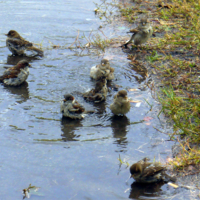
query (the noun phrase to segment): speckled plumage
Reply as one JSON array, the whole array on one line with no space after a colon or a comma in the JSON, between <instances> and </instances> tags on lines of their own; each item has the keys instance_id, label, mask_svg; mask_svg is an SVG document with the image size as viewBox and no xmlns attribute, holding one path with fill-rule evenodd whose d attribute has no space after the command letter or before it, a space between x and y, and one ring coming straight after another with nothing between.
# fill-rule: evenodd
<instances>
[{"instance_id":1,"label":"speckled plumage","mask_svg":"<svg viewBox=\"0 0 200 200\"><path fill-rule=\"evenodd\" d=\"M171 177L165 173L166 168L162 166L158 163L153 163L147 162L150 160L146 158L145 158L133 164L130 168L131 177L135 179L136 182L141 183L153 183L162 181L166 182L173 181L174 183L175 179L174 177Z\"/></svg>"},{"instance_id":2,"label":"speckled plumage","mask_svg":"<svg viewBox=\"0 0 200 200\"><path fill-rule=\"evenodd\" d=\"M7 33L9 34L5 34L7 37L6 41L6 45L10 51L11 51L13 55L23 55L26 50L30 51L34 51L35 52L39 54L37 55L43 56L43 52L42 50L37 48L33 46L33 44L26 40L22 37L20 36L18 32L14 30L11 30Z\"/></svg>"},{"instance_id":3,"label":"speckled plumage","mask_svg":"<svg viewBox=\"0 0 200 200\"><path fill-rule=\"evenodd\" d=\"M124 115L130 111L130 106L131 108L129 100L127 96L127 92L124 90L120 90L114 97L114 101L110 106L110 108L113 114L118 115Z\"/></svg>"},{"instance_id":4,"label":"speckled plumage","mask_svg":"<svg viewBox=\"0 0 200 200\"><path fill-rule=\"evenodd\" d=\"M93 89L83 94L84 99L88 101L91 101L95 103L99 103L106 100L107 92L108 91L106 83L107 83L106 78L101 78L100 80L96 82L95 89Z\"/></svg>"},{"instance_id":5,"label":"speckled plumage","mask_svg":"<svg viewBox=\"0 0 200 200\"><path fill-rule=\"evenodd\" d=\"M21 84L28 78L29 72L29 68L30 66L28 62L24 60L20 61L15 66L10 68L6 70L2 76L0 76L0 81L4 83L6 85L13 86L17 86Z\"/></svg>"},{"instance_id":6,"label":"speckled plumage","mask_svg":"<svg viewBox=\"0 0 200 200\"><path fill-rule=\"evenodd\" d=\"M90 71L90 77L96 80L97 80L102 77L106 77L107 80L111 80L114 79L114 68L110 67L110 64L108 60L106 59L102 59L101 62L101 64L97 65L92 67Z\"/></svg>"},{"instance_id":7,"label":"speckled plumage","mask_svg":"<svg viewBox=\"0 0 200 200\"><path fill-rule=\"evenodd\" d=\"M68 94L64 95L64 101L63 99L60 106L60 110L64 117L68 117L72 119L80 119L84 118L84 112L85 110L83 106L79 104L71 94Z\"/></svg>"},{"instance_id":8,"label":"speckled plumage","mask_svg":"<svg viewBox=\"0 0 200 200\"><path fill-rule=\"evenodd\" d=\"M146 42L147 42L147 41L151 36L153 32L153 30L147 18L142 18L140 22L138 27L135 29L130 30L130 33L133 33L130 39L130 40L127 41L124 45L127 49L127 45L131 43L132 41L133 40L134 40L134 44L136 45L140 45Z\"/></svg>"}]
</instances>

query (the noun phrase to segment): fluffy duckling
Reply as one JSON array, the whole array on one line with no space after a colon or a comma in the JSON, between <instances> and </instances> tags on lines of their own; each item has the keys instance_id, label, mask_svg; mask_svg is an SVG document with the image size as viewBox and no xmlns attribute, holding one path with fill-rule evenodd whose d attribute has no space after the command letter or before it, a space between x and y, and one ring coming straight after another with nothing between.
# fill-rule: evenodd
<instances>
[{"instance_id":1,"label":"fluffy duckling","mask_svg":"<svg viewBox=\"0 0 200 200\"><path fill-rule=\"evenodd\" d=\"M43 52L42 50L37 48L33 46L33 44L28 41L27 41L22 37L20 35L17 31L13 30L11 30L6 34L5 34L7 37L6 41L6 45L10 51L11 51L13 55L23 55L25 50L32 51L34 51L39 54L37 55L43 56Z\"/></svg>"},{"instance_id":2,"label":"fluffy duckling","mask_svg":"<svg viewBox=\"0 0 200 200\"><path fill-rule=\"evenodd\" d=\"M110 68L110 72L107 77L107 80L110 81L114 79L114 71L115 69L111 67Z\"/></svg>"},{"instance_id":3,"label":"fluffy duckling","mask_svg":"<svg viewBox=\"0 0 200 200\"><path fill-rule=\"evenodd\" d=\"M96 80L102 77L106 77L107 80L111 80L114 79L114 68L110 67L110 64L108 60L107 59L103 59L102 58L101 63L100 65L93 66L90 71L90 77Z\"/></svg>"},{"instance_id":4,"label":"fluffy duckling","mask_svg":"<svg viewBox=\"0 0 200 200\"><path fill-rule=\"evenodd\" d=\"M153 165L151 164L153 163L146 162L150 159L145 158L138 162L133 164L130 168L131 177L135 179L136 182L141 183L153 183L163 181L163 182L167 182L171 181L175 182L176 179L173 177L171 177L165 173L166 168L157 163Z\"/></svg>"},{"instance_id":5,"label":"fluffy duckling","mask_svg":"<svg viewBox=\"0 0 200 200\"><path fill-rule=\"evenodd\" d=\"M135 29L130 30L130 33L134 33L133 34L130 39L130 40L128 40L124 45L126 49L127 47L127 45L132 42L133 39L134 40L134 44L136 45L140 45L146 42L151 36L153 32L153 30L150 23L149 24L148 18L142 18L139 24L139 26Z\"/></svg>"},{"instance_id":6,"label":"fluffy duckling","mask_svg":"<svg viewBox=\"0 0 200 200\"><path fill-rule=\"evenodd\" d=\"M64 98L61 103L60 109L64 117L68 117L72 119L80 119L84 118L84 114L83 114L85 110L83 106L79 104L71 94L68 94L64 95Z\"/></svg>"},{"instance_id":7,"label":"fluffy duckling","mask_svg":"<svg viewBox=\"0 0 200 200\"><path fill-rule=\"evenodd\" d=\"M101 79L96 82L95 89L90 90L90 91L83 94L84 99L88 101L93 101L95 103L99 103L106 100L107 92L108 91L106 83L107 83L107 81L105 77L102 77Z\"/></svg>"},{"instance_id":8,"label":"fluffy duckling","mask_svg":"<svg viewBox=\"0 0 200 200\"><path fill-rule=\"evenodd\" d=\"M26 60L22 60L18 62L17 65L6 70L2 76L0 76L0 82L2 82L6 85L11 86L17 86L23 83L28 78L29 72L29 67L31 67L31 66Z\"/></svg>"},{"instance_id":9,"label":"fluffy duckling","mask_svg":"<svg viewBox=\"0 0 200 200\"><path fill-rule=\"evenodd\" d=\"M114 97L114 101L110 106L110 108L113 114L118 115L124 115L130 111L130 107L131 107L129 100L127 96L127 92L124 90L120 90Z\"/></svg>"}]
</instances>

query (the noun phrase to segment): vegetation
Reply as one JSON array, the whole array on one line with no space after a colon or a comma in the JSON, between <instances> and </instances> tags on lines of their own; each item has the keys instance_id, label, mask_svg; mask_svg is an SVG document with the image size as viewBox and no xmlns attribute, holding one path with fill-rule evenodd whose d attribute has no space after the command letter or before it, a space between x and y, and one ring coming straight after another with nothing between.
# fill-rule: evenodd
<instances>
[{"instance_id":1,"label":"vegetation","mask_svg":"<svg viewBox=\"0 0 200 200\"><path fill-rule=\"evenodd\" d=\"M186 166L199 163L200 151L196 144L192 149L195 143L200 144L200 61L199 57L200 51L200 1L194 0L161 0L146 0L143 6L141 0L134 0L134 6L127 4L120 5L120 10L123 17L131 23L144 14L148 15L151 22L153 22L154 32L156 36L150 39L142 50L142 53L146 55L145 61L149 63L150 69L158 81L161 82L162 88L157 94L162 105L162 110L174 123L174 132L171 136L171 139L175 139L175 135L180 135L183 140L180 143L182 150L172 162L176 168L182 169ZM131 54L136 54L136 51L132 51ZM129 59L132 56L128 55ZM142 5L143 10L140 9ZM148 5L149 7L143 8Z\"/></svg>"}]
</instances>

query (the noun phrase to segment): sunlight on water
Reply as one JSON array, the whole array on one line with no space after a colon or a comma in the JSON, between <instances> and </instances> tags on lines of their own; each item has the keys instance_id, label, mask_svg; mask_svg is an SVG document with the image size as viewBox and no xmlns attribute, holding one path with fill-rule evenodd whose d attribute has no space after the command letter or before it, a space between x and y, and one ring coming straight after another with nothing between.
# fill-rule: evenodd
<instances>
[{"instance_id":1,"label":"sunlight on water","mask_svg":"<svg viewBox=\"0 0 200 200\"><path fill-rule=\"evenodd\" d=\"M16 30L26 39L41 46L44 50L44 58L26 57L32 66L27 82L16 88L0 85L0 128L1 164L0 168L1 180L0 195L2 199L22 199L21 191L30 184L41 188L32 195L33 199L54 199L126 199L130 198L139 199L141 195L146 199L157 199L162 197L168 189L161 185L156 185L146 189L137 185L132 184L134 179L126 181L129 176L129 170L125 165L119 166L118 158L120 153L121 158L130 164L139 160L146 156L164 161L171 153L172 142L167 142L168 136L156 130L154 126L163 132L166 128L157 117L158 109L151 112L149 105L145 102L144 98L156 107L157 102L152 98L149 89L129 91L128 96L135 100L141 100L140 107L135 107L136 103L132 103L131 111L124 117L114 117L109 108L116 93L112 85L118 85L120 89L129 89L142 87L146 80L142 75L131 69L124 53L118 48L107 48L106 52L99 55L87 50L83 51L79 48L67 49L76 39L78 33L89 37L92 30L95 34L102 23L93 11L95 7L92 1L65 1L61 0L49 2L45 1L1 1L1 11L0 17L2 25L0 40L1 45L0 52L0 74L4 71L4 66L11 66L17 63L22 57L7 56L11 54L5 45L6 36L2 35L12 29ZM111 84L110 90L106 101L101 104L86 103L80 94L94 87L95 82L90 79L89 75L91 67L99 63L103 56L110 58L111 65L115 68L115 79ZM65 93L72 93L79 102L88 110L95 110L94 114L89 114L82 120L73 120L62 118L60 111L60 103ZM126 34L123 28L114 27L107 25L102 29L108 37L122 34ZM144 117L149 117L147 122ZM147 192L153 194L147 196Z\"/></svg>"}]
</instances>

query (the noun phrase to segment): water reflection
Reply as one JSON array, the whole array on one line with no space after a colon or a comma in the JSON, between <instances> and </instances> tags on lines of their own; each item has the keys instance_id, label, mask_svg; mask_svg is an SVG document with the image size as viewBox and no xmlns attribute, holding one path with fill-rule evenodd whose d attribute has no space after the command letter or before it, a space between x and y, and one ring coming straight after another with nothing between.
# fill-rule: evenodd
<instances>
[{"instance_id":1,"label":"water reflection","mask_svg":"<svg viewBox=\"0 0 200 200\"><path fill-rule=\"evenodd\" d=\"M128 131L128 130L127 126L130 125L130 120L125 116L113 116L111 119L111 125L113 133L113 137L117 139L115 141L114 143L119 145L120 147L120 152L124 152L126 148L128 143L126 135Z\"/></svg>"},{"instance_id":2,"label":"water reflection","mask_svg":"<svg viewBox=\"0 0 200 200\"><path fill-rule=\"evenodd\" d=\"M18 95L20 98L21 99L16 101L19 103L22 103L28 100L29 98L29 91L28 84L26 81L20 85L15 87L11 86L6 86L6 85L4 86L6 90L15 95Z\"/></svg>"},{"instance_id":3,"label":"water reflection","mask_svg":"<svg viewBox=\"0 0 200 200\"><path fill-rule=\"evenodd\" d=\"M163 182L151 184L142 184L134 182L131 186L131 191L129 197L131 199L154 199L156 197L160 197L160 194L162 191L161 187L165 184ZM145 197L147 198L144 198Z\"/></svg>"},{"instance_id":4,"label":"water reflection","mask_svg":"<svg viewBox=\"0 0 200 200\"><path fill-rule=\"evenodd\" d=\"M7 60L7 64L11 65L15 65L20 61L24 59L28 61L29 62L33 61L34 60L38 60L40 59L36 56L28 56L24 54L24 55L17 56L9 55L8 54Z\"/></svg>"},{"instance_id":5,"label":"water reflection","mask_svg":"<svg viewBox=\"0 0 200 200\"><path fill-rule=\"evenodd\" d=\"M61 134L63 142L64 141L79 141L79 139L76 139L81 135L77 135L75 134L75 130L76 130L83 126L81 122L81 120L76 120L64 117L62 117L61 122L61 132L62 130L63 134Z\"/></svg>"},{"instance_id":6,"label":"water reflection","mask_svg":"<svg viewBox=\"0 0 200 200\"><path fill-rule=\"evenodd\" d=\"M102 117L102 114L105 113L106 107L106 103L104 102L100 102L102 103L92 103L95 108L96 111L94 112L96 113L98 117Z\"/></svg>"}]
</instances>

